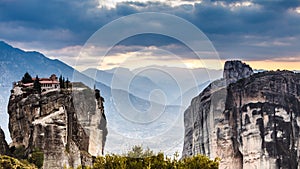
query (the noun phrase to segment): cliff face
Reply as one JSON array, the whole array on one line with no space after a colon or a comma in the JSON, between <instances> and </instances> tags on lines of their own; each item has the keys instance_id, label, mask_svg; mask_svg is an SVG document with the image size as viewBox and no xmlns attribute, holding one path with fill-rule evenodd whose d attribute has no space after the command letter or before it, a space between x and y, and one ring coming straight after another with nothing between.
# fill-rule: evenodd
<instances>
[{"instance_id":1,"label":"cliff face","mask_svg":"<svg viewBox=\"0 0 300 169\"><path fill-rule=\"evenodd\" d=\"M5 139L5 136L3 131L0 127L0 155L7 155L11 154L9 152L9 147Z\"/></svg>"},{"instance_id":2,"label":"cliff face","mask_svg":"<svg viewBox=\"0 0 300 169\"><path fill-rule=\"evenodd\" d=\"M185 111L185 139L183 153L184 157L200 153L205 154L213 158L219 156L222 160L219 168L236 168L240 169L253 168L299 168L298 160L300 155L298 147L300 139L299 135L300 117L300 74L296 74L288 71L277 71L275 72L266 72L250 75L253 73L245 73L246 77L240 80L237 79L233 80L224 79L214 82L197 97L193 99L191 106ZM223 73L226 78L225 74L234 74L238 77L244 77L237 74L245 71ZM226 63L233 65L238 63L235 61ZM236 69L230 69L230 71L234 71ZM248 66L244 67L249 70ZM227 71L225 63L225 71Z\"/></svg>"},{"instance_id":3,"label":"cliff face","mask_svg":"<svg viewBox=\"0 0 300 169\"><path fill-rule=\"evenodd\" d=\"M18 147L23 145L26 150L25 155L29 155L33 150L38 149L42 150L44 154L44 169L51 168L76 167L80 165L91 165L92 161L91 155L95 156L100 155L103 150L105 139L107 134L106 123L103 106L101 97L96 99L93 91L84 86L80 88L75 87L71 90L57 90L45 92L40 95L26 91L22 91L20 87L16 86L12 91L8 106L9 120L9 128L12 140L12 146ZM97 135L94 134L96 131Z\"/></svg>"},{"instance_id":4,"label":"cliff face","mask_svg":"<svg viewBox=\"0 0 300 169\"><path fill-rule=\"evenodd\" d=\"M252 68L248 65L239 61L227 61L224 66L223 77L226 81L227 86L228 84L236 82L237 80L251 76L253 73L253 72Z\"/></svg>"}]
</instances>

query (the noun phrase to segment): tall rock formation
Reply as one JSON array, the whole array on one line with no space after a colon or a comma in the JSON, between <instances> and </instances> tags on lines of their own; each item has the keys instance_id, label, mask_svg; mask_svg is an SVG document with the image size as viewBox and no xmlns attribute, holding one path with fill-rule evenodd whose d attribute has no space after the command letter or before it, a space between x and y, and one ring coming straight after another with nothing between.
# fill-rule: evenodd
<instances>
[{"instance_id":1,"label":"tall rock formation","mask_svg":"<svg viewBox=\"0 0 300 169\"><path fill-rule=\"evenodd\" d=\"M185 139L183 151L183 156L189 156L200 153L205 154L213 158L217 156L221 158L220 168L239 169L264 168L265 169L282 168L287 169L295 169L300 167L299 160L300 154L299 150L300 132L300 75L289 71L275 71L253 74L252 69L248 66L238 61L230 61L225 63L224 78L210 84L200 95L193 99L191 105L185 112L184 123L185 121Z\"/></svg>"},{"instance_id":2,"label":"tall rock formation","mask_svg":"<svg viewBox=\"0 0 300 169\"><path fill-rule=\"evenodd\" d=\"M11 154L9 152L9 147L5 139L5 136L3 131L0 127L0 155L7 155Z\"/></svg>"},{"instance_id":3,"label":"tall rock formation","mask_svg":"<svg viewBox=\"0 0 300 169\"><path fill-rule=\"evenodd\" d=\"M107 134L106 123L103 106L103 99L101 96L96 99L95 94L92 90L80 83L73 83L73 89L51 90L38 94L27 88L23 88L19 86L14 86L10 98L8 107L9 119L9 128L12 140L12 146L18 147L25 146L25 156L30 156L33 150L40 149L44 154L44 162L43 168L48 169L68 167L76 167L80 165L85 166L92 164L92 156L100 155L103 150L105 139Z\"/></svg>"},{"instance_id":4,"label":"tall rock formation","mask_svg":"<svg viewBox=\"0 0 300 169\"><path fill-rule=\"evenodd\" d=\"M223 77L226 81L227 86L228 84L236 82L237 80L242 79L248 77L253 74L253 72L252 68L248 65L239 61L227 61L224 66Z\"/></svg>"}]
</instances>

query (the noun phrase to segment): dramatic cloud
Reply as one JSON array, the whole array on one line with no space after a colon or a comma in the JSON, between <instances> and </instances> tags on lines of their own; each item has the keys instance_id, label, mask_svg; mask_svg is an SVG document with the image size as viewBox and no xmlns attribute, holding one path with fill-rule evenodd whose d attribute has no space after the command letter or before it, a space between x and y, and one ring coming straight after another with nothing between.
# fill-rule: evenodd
<instances>
[{"instance_id":1,"label":"dramatic cloud","mask_svg":"<svg viewBox=\"0 0 300 169\"><path fill-rule=\"evenodd\" d=\"M192 23L205 33L215 46L222 59L234 58L238 58L246 60L268 60L281 61L286 59L286 61L299 61L300 55L300 2L296 0L285 1L285 0L268 1L254 0L245 1L233 0L213 0L191 1L187 0L165 1L154 1L152 2L143 0L133 1L126 1L122 0L114 1L107 1L89 0L85 1L77 0L72 1L54 0L42 2L35 0L20 1L12 0L0 0L0 39L21 47L27 49L33 49L44 51L48 54L53 57L66 59L74 54L69 50L83 45L90 36L97 30L106 24L120 17L140 12L162 12L176 15L185 19ZM165 36L157 35L142 35L130 38L119 43L120 47L115 49L114 53L119 52L120 54L128 52L133 52L137 46L144 47L154 46L165 49L167 47L174 45L179 48L173 50L184 48L177 40ZM192 53L188 53L188 50L182 50L179 57L188 58L192 57ZM123 46L133 46L132 50Z\"/></svg>"}]
</instances>

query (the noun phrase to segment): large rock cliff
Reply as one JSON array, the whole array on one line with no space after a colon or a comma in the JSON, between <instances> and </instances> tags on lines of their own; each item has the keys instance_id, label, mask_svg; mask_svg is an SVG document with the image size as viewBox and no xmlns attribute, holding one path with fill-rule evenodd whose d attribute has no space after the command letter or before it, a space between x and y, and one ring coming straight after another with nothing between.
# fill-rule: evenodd
<instances>
[{"instance_id":1,"label":"large rock cliff","mask_svg":"<svg viewBox=\"0 0 300 169\"><path fill-rule=\"evenodd\" d=\"M220 168L238 169L259 168L269 169L274 168L295 169L300 167L299 161L300 153L298 148L300 139L299 135L300 117L300 75L289 71L275 71L253 74L252 69L238 61L230 61L225 64L224 74L224 78L210 84L200 95L193 99L191 105L185 112L185 139L183 151L183 156L189 156L200 153L205 154L213 158L217 156L221 158ZM229 65L235 65L234 68L226 69ZM243 66L246 70L241 70ZM232 78L233 75L238 78Z\"/></svg>"},{"instance_id":2,"label":"large rock cliff","mask_svg":"<svg viewBox=\"0 0 300 169\"><path fill-rule=\"evenodd\" d=\"M105 140L107 134L106 123L103 106L103 98L100 96L99 91L95 92L82 84L77 88L74 82L72 89L52 90L38 94L31 91L25 90L18 86L14 87L11 94L8 107L9 119L9 129L11 134L12 142L11 146L19 147L22 146L26 149L24 156L30 156L33 151L37 149L41 150L44 154L44 169L82 166L91 165L93 156L101 155L103 151Z\"/></svg>"},{"instance_id":3,"label":"large rock cliff","mask_svg":"<svg viewBox=\"0 0 300 169\"><path fill-rule=\"evenodd\" d=\"M3 131L0 127L0 155L9 155L10 153L9 147L5 139L5 136Z\"/></svg>"}]
</instances>

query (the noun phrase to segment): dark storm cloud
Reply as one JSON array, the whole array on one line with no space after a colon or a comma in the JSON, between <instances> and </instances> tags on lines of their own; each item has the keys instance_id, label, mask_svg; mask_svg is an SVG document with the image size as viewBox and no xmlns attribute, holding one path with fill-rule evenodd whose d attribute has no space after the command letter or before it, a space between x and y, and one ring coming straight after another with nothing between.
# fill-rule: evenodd
<instances>
[{"instance_id":1,"label":"dark storm cloud","mask_svg":"<svg viewBox=\"0 0 300 169\"><path fill-rule=\"evenodd\" d=\"M69 41L74 41L75 39L72 31L69 30L76 30L79 25L85 25L83 20L79 18L86 12L85 7L75 4L77 3L71 3L68 1L49 1L41 2L36 0L16 1L12 0L10 1L1 1L0 10L0 20L1 38L10 40L11 41L16 41L27 42L38 41L46 45L48 41L54 40L58 43L65 43L68 45L73 43ZM75 23L71 21L75 19ZM67 33L69 36L65 37Z\"/></svg>"},{"instance_id":2,"label":"dark storm cloud","mask_svg":"<svg viewBox=\"0 0 300 169\"><path fill-rule=\"evenodd\" d=\"M300 15L292 11L298 6L291 6L282 2L283 3L276 3L272 4L266 3L260 3L253 6L247 7L231 8L227 6L226 7L219 5L205 4L199 4L195 6L195 11L193 14L193 19L189 19L198 27L204 31L213 42L218 51L219 51L222 58L236 57L247 60L256 60L265 59L273 57L288 56L290 55L295 56L300 56L300 51L297 46L300 42ZM295 1L294 5L299 5ZM285 42L288 38L289 42ZM280 8L282 10L275 10Z\"/></svg>"},{"instance_id":3,"label":"dark storm cloud","mask_svg":"<svg viewBox=\"0 0 300 169\"><path fill-rule=\"evenodd\" d=\"M241 3L245 1L231 0L225 0L221 1L215 0L205 0L201 3L190 5L171 6L166 3L158 2L128 2L118 3L115 8L108 9L104 7L98 8L98 1L89 0L91 1L75 0L71 1L59 0L46 1L32 0L21 1L11 0L0 0L0 39L37 45L39 47L49 49L55 49L73 45L83 45L88 38L97 30L107 23L118 18L139 12L161 12L173 14L183 18L191 22L204 32L212 41L219 52L222 58L239 57L243 59L253 60L286 56L299 56L300 32L300 14L295 12L295 9L300 6L299 0L276 0L272 1L260 0L252 0L252 6L246 6L234 7L234 3ZM136 36L120 42L120 45L165 46L172 44L181 45L177 40L167 37L159 35L146 35L144 36Z\"/></svg>"},{"instance_id":4,"label":"dark storm cloud","mask_svg":"<svg viewBox=\"0 0 300 169\"><path fill-rule=\"evenodd\" d=\"M13 0L0 0L0 29L2 30L0 33L0 38L15 41L28 42L37 41L42 43L50 48L54 45L54 48L63 47L60 45L68 45L83 44L88 37L99 28L105 24L117 18L117 13L116 11L109 13L107 9L101 10L97 8L98 4L97 1L89 1L75 0L71 1L59 0L44 1L34 0L19 1ZM121 9L125 11L124 7L120 7ZM129 14L125 12L124 15ZM122 12L119 14L123 15Z\"/></svg>"}]
</instances>

